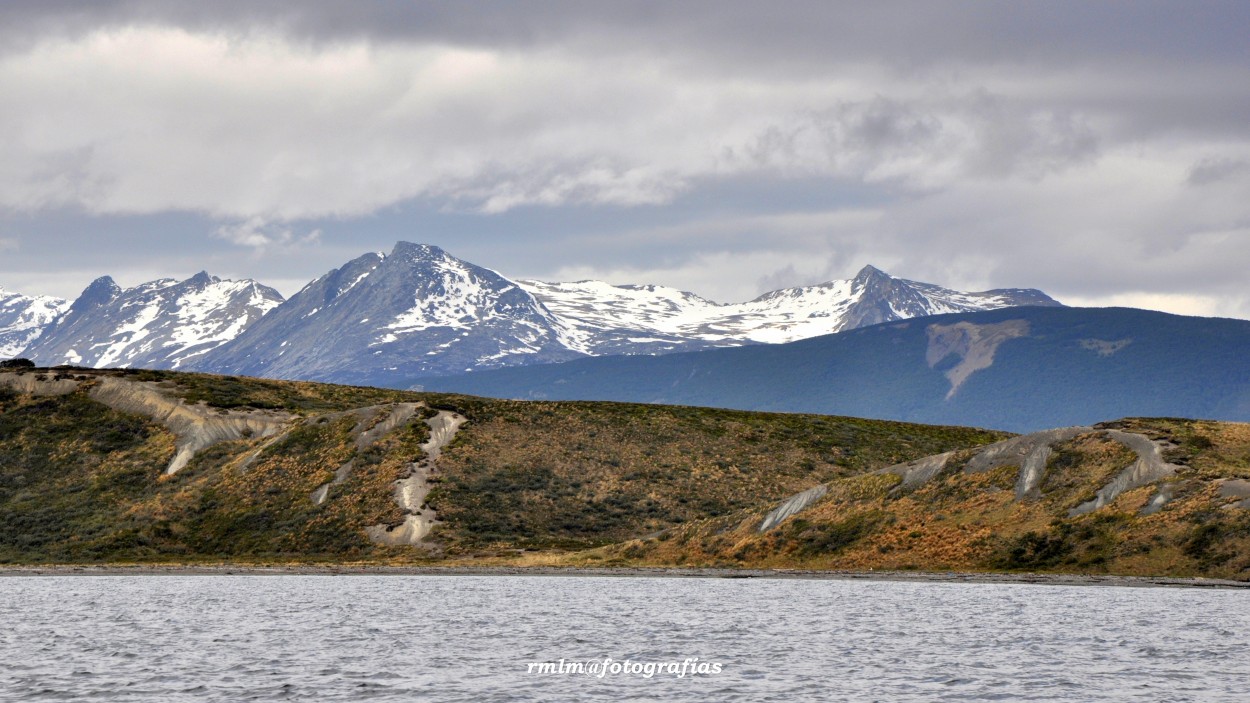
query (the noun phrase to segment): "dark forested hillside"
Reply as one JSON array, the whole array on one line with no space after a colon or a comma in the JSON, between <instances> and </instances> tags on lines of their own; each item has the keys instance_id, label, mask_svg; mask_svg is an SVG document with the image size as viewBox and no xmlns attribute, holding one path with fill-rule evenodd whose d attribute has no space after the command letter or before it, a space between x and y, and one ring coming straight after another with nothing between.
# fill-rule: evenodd
<instances>
[{"instance_id":1,"label":"dark forested hillside","mask_svg":"<svg viewBox=\"0 0 1250 703\"><path fill-rule=\"evenodd\" d=\"M654 357L595 358L544 366L479 372L448 378L418 380L423 388L508 398L607 400L846 415L920 422L982 426L1021 432L1128 416L1177 416L1239 421L1250 419L1250 321L1189 317L1124 308L1089 309L1032 307L930 317L885 324L782 345L757 346Z\"/></svg>"}]
</instances>

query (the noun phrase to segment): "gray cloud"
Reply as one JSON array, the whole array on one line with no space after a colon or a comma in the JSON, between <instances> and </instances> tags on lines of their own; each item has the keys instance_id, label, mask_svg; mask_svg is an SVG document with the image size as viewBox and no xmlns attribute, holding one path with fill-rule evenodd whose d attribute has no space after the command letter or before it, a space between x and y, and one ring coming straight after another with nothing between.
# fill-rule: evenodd
<instances>
[{"instance_id":1,"label":"gray cloud","mask_svg":"<svg viewBox=\"0 0 1250 703\"><path fill-rule=\"evenodd\" d=\"M277 29L302 41L427 41L520 48L582 42L612 49L614 44L645 44L647 48L708 55L718 66L737 56L735 63L753 66L827 65L831 61L868 58L875 62L919 65L934 61L1057 63L1113 59L1166 63L1250 59L1243 28L1250 23L1250 8L1238 0L1208 1L1198 6L1161 0L1126 3L1071 0L1018 4L971 4L955 0L883 1L853 8L814 0L792 0L774 7L744 0L675 3L653 0L628 2L561 0L538 2L498 0L475 3L471 10L451 3L396 3L383 0L291 0L256 3L249 0L218 0L212 3L170 0L47 0L37 3L8 3L0 13L10 38L83 33L98 27L149 23L176 25L198 31L250 32L256 28Z\"/></svg>"},{"instance_id":2,"label":"gray cloud","mask_svg":"<svg viewBox=\"0 0 1250 703\"><path fill-rule=\"evenodd\" d=\"M1225 181L1250 174L1250 160L1209 157L1201 160L1192 167L1186 180L1190 185L1201 186Z\"/></svg>"},{"instance_id":3,"label":"gray cloud","mask_svg":"<svg viewBox=\"0 0 1250 703\"><path fill-rule=\"evenodd\" d=\"M240 246L260 251L265 251L277 248L282 249L297 248L315 244L320 241L321 229L314 229L300 233L291 227L268 222L258 216L235 224L219 226L213 233L214 236Z\"/></svg>"},{"instance_id":4,"label":"gray cloud","mask_svg":"<svg viewBox=\"0 0 1250 703\"><path fill-rule=\"evenodd\" d=\"M130 279L205 269L295 284L368 249L385 249L398 238L435 242L465 257L518 276L605 278L674 284L723 301L752 297L762 288L847 275L869 262L908 277L967 287L1034 285L1079 302L1138 302L1171 309L1250 315L1242 284L1250 250L1250 207L1243 196L1250 155L1249 5L1243 2L876 3L851 9L833 3L507 2L477 4L108 0L91 3L51 1L0 6L0 243L0 285L63 293L106 271Z\"/></svg>"}]
</instances>

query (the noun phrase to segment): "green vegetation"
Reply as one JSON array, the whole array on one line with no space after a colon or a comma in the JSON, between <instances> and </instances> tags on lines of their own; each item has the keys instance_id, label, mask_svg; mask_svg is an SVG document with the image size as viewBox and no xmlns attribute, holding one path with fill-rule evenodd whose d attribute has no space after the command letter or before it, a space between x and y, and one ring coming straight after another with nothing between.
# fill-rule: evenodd
<instances>
[{"instance_id":1,"label":"green vegetation","mask_svg":"<svg viewBox=\"0 0 1250 703\"><path fill-rule=\"evenodd\" d=\"M40 562L246 560L419 560L439 556L510 554L519 549L582 549L647 535L688 521L732 513L822 482L938 451L995 441L1002 433L854 419L610 403L532 403L305 383L156 371L61 369L27 372L45 380L78 379L78 390L65 396L32 397L0 386L0 517L22 527L0 535L0 562ZM274 439L250 436L205 448L178 474L163 477L177 438L145 418L113 411L91 398L91 390L103 375L123 378L171 397L224 409L281 409L298 415L286 431ZM400 524L405 516L394 500L394 482L408 474L429 431L422 421L440 409L459 413L469 420L440 459L427 500L441 519L428 541L433 549L380 548L366 538L366 526ZM425 403L429 408L367 448L357 447L356 439L386 414L378 405L400 401ZM350 462L351 467L319 506L309 496Z\"/></svg>"},{"instance_id":2,"label":"green vegetation","mask_svg":"<svg viewBox=\"0 0 1250 703\"><path fill-rule=\"evenodd\" d=\"M1134 453L1097 430L1056 445L1040 484L1040 497L1015 498L1018 466L1010 465L972 474L963 470L973 451L958 451L935 477L905 491L894 474L868 474L833 480L821 500L766 534L757 529L775 502L712 519L692 520L650 540L634 540L567 557L558 563L616 563L714 565L831 569L884 569L1045 571L1137 575L1204 576L1250 580L1250 513L1236 496L1222 495L1222 482L1250 478L1250 425L1171 419L1129 419L1108 425L1170 443L1167 458L1178 466L1175 475L1161 482L1126 491L1100 509L1075 516L1072 509L1094 498L1096 492L1138 459ZM1159 510L1144 510L1165 487L1171 499Z\"/></svg>"},{"instance_id":3,"label":"green vegetation","mask_svg":"<svg viewBox=\"0 0 1250 703\"><path fill-rule=\"evenodd\" d=\"M881 525L888 520L888 515L879 509L860 512L856 512L837 520L814 523L800 518L790 521L786 538L794 543L794 554L800 558L809 558L833 554L858 542L878 530Z\"/></svg>"},{"instance_id":4,"label":"green vegetation","mask_svg":"<svg viewBox=\"0 0 1250 703\"><path fill-rule=\"evenodd\" d=\"M441 460L442 478L429 499L446 522L441 533L453 553L488 548L590 547L652 533L692 520L725 514L778 499L822 482L954 447L985 444L1003 435L969 428L933 427L838 417L754 413L701 408L605 403L492 401L432 395L434 406L452 408L468 417L471 424Z\"/></svg>"},{"instance_id":5,"label":"green vegetation","mask_svg":"<svg viewBox=\"0 0 1250 703\"><path fill-rule=\"evenodd\" d=\"M0 372L0 552L0 563L187 562L249 562L482 563L701 565L803 568L1053 571L1250 578L1250 512L1220 487L1230 480L1250 480L1250 426L1167 418L1123 420L1105 425L1166 442L1165 458L1179 468L1165 483L1129 490L1095 512L1072 514L1136 459L1135 453L1098 430L1054 445L1036 494L1016 499L1017 467L1009 465L973 474L964 470L977 447L1006 437L991 431L837 417L598 402L526 402L169 372L18 369ZM237 435L200 450L183 470L165 475L179 438L150 419L110 409L92 396L101 376L119 377L173 398L243 414L250 408L289 411L291 419L271 436ZM366 527L401 525L406 516L395 500L396 482L414 472L430 433L426 421L444 410L467 419L428 477L427 503L440 520L418 547L382 547L370 540ZM828 487L824 498L765 534L757 530L763 518L780 500L820 483ZM945 466L926 482L913 482L875 469L953 451ZM397 402L421 402L425 409L369 442L364 433L390 418ZM1170 499L1161 510L1143 511L1165 485Z\"/></svg>"},{"instance_id":6,"label":"green vegetation","mask_svg":"<svg viewBox=\"0 0 1250 703\"><path fill-rule=\"evenodd\" d=\"M375 555L376 551L364 536L360 526L402 520L389 492L407 459L420 455L419 445L426 435L422 424L391 434L372 451L362 454L351 477L335 488L336 500L316 507L308 495L355 452L350 440L355 416L297 425L286 437L262 451L249 466L241 461L262 446L259 440L220 443L205 451L174 477L161 475L174 449L174 437L165 429L136 416L114 412L79 392L67 396L3 401L0 424L0 518L8 528L0 533L0 563L202 560L259 558L307 560L352 559Z\"/></svg>"},{"instance_id":7,"label":"green vegetation","mask_svg":"<svg viewBox=\"0 0 1250 703\"><path fill-rule=\"evenodd\" d=\"M1037 571L1053 569L1057 567L1074 567L1083 571L1103 567L1112 556L1120 534L1129 518L1121 512L1089 516L1080 520L1068 521L1058 520L1045 532L1030 531L1005 540L990 559L991 564L1001 569Z\"/></svg>"},{"instance_id":8,"label":"green vegetation","mask_svg":"<svg viewBox=\"0 0 1250 703\"><path fill-rule=\"evenodd\" d=\"M173 390L175 394L190 403L204 403L213 407L271 409L302 413L324 412L411 399L412 394L401 391L367 387L345 386L311 382L287 381L153 370L122 370L120 374L138 381L156 382Z\"/></svg>"},{"instance_id":9,"label":"green vegetation","mask_svg":"<svg viewBox=\"0 0 1250 703\"><path fill-rule=\"evenodd\" d=\"M138 527L125 519L127 511L158 483L162 463L172 446L172 439L160 429L139 418L117 414L83 396L32 399L22 404L12 396L0 399L0 438L0 525L0 561L27 561L34 557L50 561L95 561L129 551L129 544L137 540Z\"/></svg>"}]
</instances>

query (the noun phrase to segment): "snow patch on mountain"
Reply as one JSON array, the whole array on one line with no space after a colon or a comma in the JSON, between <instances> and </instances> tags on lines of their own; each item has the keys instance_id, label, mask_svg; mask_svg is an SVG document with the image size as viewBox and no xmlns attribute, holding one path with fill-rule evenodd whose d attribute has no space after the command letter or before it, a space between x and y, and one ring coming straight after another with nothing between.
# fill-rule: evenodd
<instances>
[{"instance_id":1,"label":"snow patch on mountain","mask_svg":"<svg viewBox=\"0 0 1250 703\"><path fill-rule=\"evenodd\" d=\"M618 353L652 353L760 343L783 343L894 320L945 313L978 311L1022 305L1059 305L1039 290L1011 289L972 293L951 290L940 286L892 277L869 265L851 279L774 291L744 303L720 304L685 291L654 285L616 285L594 280L560 283L526 280L519 282L562 322L580 351L594 355Z\"/></svg>"},{"instance_id":2,"label":"snow patch on mountain","mask_svg":"<svg viewBox=\"0 0 1250 703\"><path fill-rule=\"evenodd\" d=\"M713 317L724 307L693 294L668 287L653 285L628 285L616 286L600 281L591 280L565 283L547 283L530 279L519 282L555 315L567 321L574 321L578 330L584 333L600 330L628 329L649 330L673 334L683 334L690 326L700 324Z\"/></svg>"},{"instance_id":3,"label":"snow patch on mountain","mask_svg":"<svg viewBox=\"0 0 1250 703\"><path fill-rule=\"evenodd\" d=\"M93 366L106 367L116 366L118 361L122 360L130 347L134 347L133 352L139 354L149 352L155 342L144 345L139 344L153 332L148 327L161 313L157 306L149 304L132 303L121 307L127 314L132 316L125 322L117 326L108 337L113 342L96 344L90 347L94 349L104 346L104 351L98 355Z\"/></svg>"},{"instance_id":4,"label":"snow patch on mountain","mask_svg":"<svg viewBox=\"0 0 1250 703\"><path fill-rule=\"evenodd\" d=\"M172 344L183 349L198 348L195 354L178 358L177 363L185 362L188 357L205 353L211 348L237 337L257 316L248 314L236 315L221 315L222 311L233 307L258 313L262 315L280 304L282 298L273 296L251 281L219 281L215 284L199 290L188 291L179 297L175 302L182 324L174 330L170 338Z\"/></svg>"},{"instance_id":5,"label":"snow patch on mountain","mask_svg":"<svg viewBox=\"0 0 1250 703\"><path fill-rule=\"evenodd\" d=\"M682 290L658 285L614 285L600 281L553 283L514 280L450 255L437 246L399 242L390 253L368 252L309 283L289 300L252 281L227 281L201 273L183 282L163 278L124 291L108 276L95 280L69 308L53 302L41 326L32 316L24 337L1 348L13 353L20 342L36 363L185 369L281 378L391 384L408 379L516 365L565 361L588 355L657 354L754 344L783 343L904 318L1023 305L1059 305L1039 290L1017 289L971 293L895 278L868 265L851 279L771 292L744 303L721 304ZM0 334L4 329L4 307L0 307Z\"/></svg>"},{"instance_id":6,"label":"snow patch on mountain","mask_svg":"<svg viewBox=\"0 0 1250 703\"><path fill-rule=\"evenodd\" d=\"M202 365L203 370L286 378L314 378L353 383L391 382L392 377L416 377L519 364L561 361L581 356L570 328L519 285L495 272L455 258L436 246L399 242L389 254L366 254L317 279L236 340L209 355Z\"/></svg>"},{"instance_id":7,"label":"snow patch on mountain","mask_svg":"<svg viewBox=\"0 0 1250 703\"><path fill-rule=\"evenodd\" d=\"M486 320L500 318L505 313L495 308L495 300L501 295L515 288L512 284L499 288L490 287L463 267L447 259L437 259L427 264L427 275L441 279L423 296L414 298L412 308L396 316L385 328L393 331L395 336L436 327L467 329Z\"/></svg>"},{"instance_id":8,"label":"snow patch on mountain","mask_svg":"<svg viewBox=\"0 0 1250 703\"><path fill-rule=\"evenodd\" d=\"M44 296L28 296L0 288L0 359L6 359L17 356L42 333L44 329L65 311L69 306L69 302L59 298Z\"/></svg>"},{"instance_id":9,"label":"snow patch on mountain","mask_svg":"<svg viewBox=\"0 0 1250 703\"><path fill-rule=\"evenodd\" d=\"M123 290L106 276L93 282L65 313L26 351L38 363L52 365L65 363L97 367L177 368L232 339L279 304L283 299L276 291L250 280L224 280L203 272L187 280L161 279Z\"/></svg>"}]
</instances>

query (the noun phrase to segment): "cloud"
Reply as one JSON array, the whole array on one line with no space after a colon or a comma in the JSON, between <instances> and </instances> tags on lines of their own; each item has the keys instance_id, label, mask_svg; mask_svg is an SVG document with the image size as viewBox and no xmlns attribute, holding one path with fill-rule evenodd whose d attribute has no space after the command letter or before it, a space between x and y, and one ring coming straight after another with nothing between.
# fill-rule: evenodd
<instances>
[{"instance_id":1,"label":"cloud","mask_svg":"<svg viewBox=\"0 0 1250 703\"><path fill-rule=\"evenodd\" d=\"M213 232L213 236L230 242L236 245L262 251L277 248L287 249L319 244L322 231L316 228L298 235L293 228L279 224L268 222L257 216L245 221L229 225L222 225Z\"/></svg>"},{"instance_id":2,"label":"cloud","mask_svg":"<svg viewBox=\"0 0 1250 703\"><path fill-rule=\"evenodd\" d=\"M760 291L754 291L750 287L761 269L776 270L783 267L790 257L784 252L758 252L748 257L737 253L724 251L708 251L678 260L657 262L650 267L620 266L564 266L548 277L554 280L604 280L617 284L661 282L719 303L742 302L756 297ZM747 287L734 283L746 281Z\"/></svg>"},{"instance_id":3,"label":"cloud","mask_svg":"<svg viewBox=\"0 0 1250 703\"><path fill-rule=\"evenodd\" d=\"M1074 69L1040 63L1021 71L1012 85L952 63L948 76L843 63L786 77L709 69L690 52L586 51L572 28L563 43L540 46L453 44L422 36L406 42L347 37L314 46L296 40L275 16L244 33L150 23L104 25L76 34L51 34L25 51L0 56L0 86L10 106L0 120L8 139L0 147L0 207L21 212L72 206L97 214L195 211L226 219L286 220L367 215L415 198L490 214L530 206L667 204L701 179L755 174L767 178L825 176L919 190L949 187L967 178L1046 178L1127 142L1117 130L1118 101L1077 96L1056 87L1089 81ZM151 5L127 4L134 16L150 17ZM296 11L295 24L313 20Z\"/></svg>"},{"instance_id":4,"label":"cloud","mask_svg":"<svg viewBox=\"0 0 1250 703\"><path fill-rule=\"evenodd\" d=\"M796 269L794 263L789 263L782 267L762 276L757 279L757 288L761 293L763 292L810 285L821 282L822 276L813 277L802 274Z\"/></svg>"},{"instance_id":5,"label":"cloud","mask_svg":"<svg viewBox=\"0 0 1250 703\"><path fill-rule=\"evenodd\" d=\"M400 238L428 241L508 274L666 283L724 301L746 299L767 288L851 275L866 262L906 277L959 287L1038 286L1066 300L1133 300L1212 311L1245 308L1243 272L1250 257L1250 207L1244 195L1250 144L1250 46L1243 36L1250 12L1246 2L1208 2L1202 11L1165 2L962 3L939 0L881 2L849 12L834 3L797 0L783 12L751 2L689 3L508 2L477 4L223 0L213 3L119 0L83 4L52 0L0 6L0 238L19 243L0 262L5 277L55 266L31 253L54 240L77 271L101 265L149 270L194 271L211 264L228 274L298 281Z\"/></svg>"},{"instance_id":6,"label":"cloud","mask_svg":"<svg viewBox=\"0 0 1250 703\"><path fill-rule=\"evenodd\" d=\"M641 164L633 166L605 163L603 159L594 159L586 163L570 163L557 166L536 164L527 169L494 171L482 170L469 180L449 182L432 188L430 194L443 196L453 205L459 205L488 214L497 214L525 205L654 205L669 202L675 194L685 189L685 183L680 175L658 171Z\"/></svg>"},{"instance_id":7,"label":"cloud","mask_svg":"<svg viewBox=\"0 0 1250 703\"><path fill-rule=\"evenodd\" d=\"M378 43L436 43L524 50L559 45L614 54L631 45L644 53L680 53L735 72L788 73L826 70L831 64L887 61L909 69L963 61L969 66L1006 63L1103 65L1110 61L1174 65L1246 59L1250 54L1244 41L1244 28L1250 21L1250 8L1238 0L1210 0L1199 10L1164 0L1144 0L1134 3L1079 0L1056 0L1044 3L971 5L961 0L885 0L850 11L822 0L791 0L783 12L751 0L720 0L711 13L706 4L643 0L626 3L602 0L483 0L470 9L447 3L396 3L389 0L272 0L261 4L250 0L98 0L89 4L67 0L43 0L37 3L7 3L0 7L0 45L23 51L46 35L73 38L95 30L144 24L182 27L194 32L249 33L258 29L314 46L368 40Z\"/></svg>"},{"instance_id":8,"label":"cloud","mask_svg":"<svg viewBox=\"0 0 1250 703\"><path fill-rule=\"evenodd\" d=\"M1225 181L1250 174L1250 161L1238 159L1206 157L1193 165L1186 180L1189 185L1202 186Z\"/></svg>"},{"instance_id":9,"label":"cloud","mask_svg":"<svg viewBox=\"0 0 1250 703\"><path fill-rule=\"evenodd\" d=\"M96 31L76 41L52 40L0 61L0 88L15 108L0 117L0 127L13 136L0 147L0 206L23 212L67 205L102 214L190 210L225 218L263 217L270 220L362 215L422 195L487 212L502 212L519 205L579 203L639 204L664 202L682 187L683 174L706 172L710 162L699 136L675 119L683 104L668 104L670 89L630 70L587 64L580 57L529 55L429 45L375 47L362 41L314 51L271 35L232 37L159 26Z\"/></svg>"},{"instance_id":10,"label":"cloud","mask_svg":"<svg viewBox=\"0 0 1250 703\"><path fill-rule=\"evenodd\" d=\"M1018 176L1034 180L1097 156L1098 137L1085 121L1069 112L1021 106L981 88L966 94L941 94L920 99L891 99L879 96L863 101L841 101L829 108L796 118L785 126L769 125L743 151L746 162L787 172L794 171L859 179L870 182L892 182L920 188L946 187L961 178L997 178ZM730 151L731 162L738 155Z\"/></svg>"}]
</instances>

